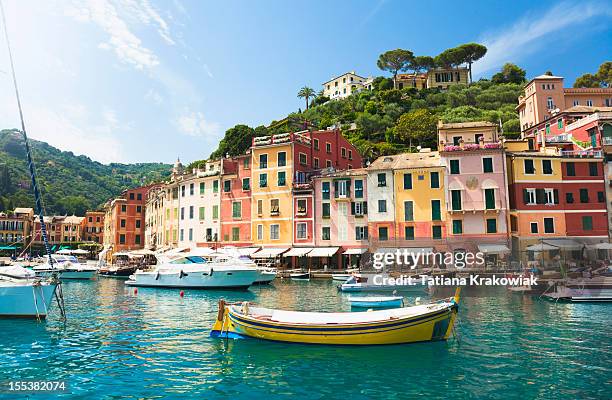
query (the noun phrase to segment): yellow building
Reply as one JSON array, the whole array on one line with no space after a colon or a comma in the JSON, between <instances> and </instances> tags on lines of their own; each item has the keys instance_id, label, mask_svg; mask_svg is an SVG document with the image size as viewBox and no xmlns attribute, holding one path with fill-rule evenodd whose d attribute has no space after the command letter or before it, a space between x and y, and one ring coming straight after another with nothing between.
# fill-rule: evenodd
<instances>
[{"instance_id":1,"label":"yellow building","mask_svg":"<svg viewBox=\"0 0 612 400\"><path fill-rule=\"evenodd\" d=\"M308 149L310 144L308 138L308 147L294 140L294 134L287 133L278 135L255 138L253 143L251 163L252 167L251 185L252 205L252 239L254 245L270 247L276 246L285 247L291 247L293 240L293 203L292 190L294 171L294 147L299 146Z\"/></svg>"},{"instance_id":2,"label":"yellow building","mask_svg":"<svg viewBox=\"0 0 612 400\"><path fill-rule=\"evenodd\" d=\"M445 168L438 152L401 153L393 165L395 200L396 242L399 247L432 247L441 246L446 235L446 211L444 185L444 172Z\"/></svg>"},{"instance_id":3,"label":"yellow building","mask_svg":"<svg viewBox=\"0 0 612 400\"><path fill-rule=\"evenodd\" d=\"M450 86L460 84L467 85L469 82L469 68L462 67L458 68L436 68L432 69L427 72L427 88L435 88L446 89Z\"/></svg>"}]
</instances>

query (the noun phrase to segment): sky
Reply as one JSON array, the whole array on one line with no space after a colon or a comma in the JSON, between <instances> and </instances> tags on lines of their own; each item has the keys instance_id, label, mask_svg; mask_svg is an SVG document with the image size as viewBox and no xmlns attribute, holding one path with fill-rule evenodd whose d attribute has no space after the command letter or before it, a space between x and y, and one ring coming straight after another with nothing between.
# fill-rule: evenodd
<instances>
[{"instance_id":1,"label":"sky","mask_svg":"<svg viewBox=\"0 0 612 400\"><path fill-rule=\"evenodd\" d=\"M208 158L227 129L237 124L265 125L305 106L296 94L305 85L320 91L323 81L352 70L363 76L385 75L375 66L379 53L400 47L421 55L435 56L447 48L474 41L487 45L488 54L474 65L475 78L491 76L506 62L513 62L526 69L528 78L550 71L565 77L569 87L578 75L596 71L600 64L612 58L612 0L560 1L438 1L374 0L289 2L272 0L246 1L128 0L0 0L4 4L29 137L101 162L174 162L178 156L184 162ZM4 35L0 37L0 128L15 128L19 124Z\"/></svg>"}]
</instances>

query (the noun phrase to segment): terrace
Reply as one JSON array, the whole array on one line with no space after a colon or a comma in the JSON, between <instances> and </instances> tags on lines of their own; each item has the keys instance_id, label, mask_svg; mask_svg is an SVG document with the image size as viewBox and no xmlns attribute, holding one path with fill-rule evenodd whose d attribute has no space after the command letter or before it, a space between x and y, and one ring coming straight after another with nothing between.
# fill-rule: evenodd
<instances>
[{"instance_id":1,"label":"terrace","mask_svg":"<svg viewBox=\"0 0 612 400\"><path fill-rule=\"evenodd\" d=\"M254 137L252 144L255 147L268 146L296 142L304 144L310 147L311 141L310 137L305 134L309 131L304 131L300 132L290 133L285 133L268 136Z\"/></svg>"}]
</instances>

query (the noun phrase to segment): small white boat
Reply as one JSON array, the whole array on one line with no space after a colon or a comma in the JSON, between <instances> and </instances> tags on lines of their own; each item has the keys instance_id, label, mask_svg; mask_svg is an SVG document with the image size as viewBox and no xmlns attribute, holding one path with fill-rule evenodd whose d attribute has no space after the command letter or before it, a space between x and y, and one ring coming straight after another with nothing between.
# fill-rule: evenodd
<instances>
[{"instance_id":1,"label":"small white boat","mask_svg":"<svg viewBox=\"0 0 612 400\"><path fill-rule=\"evenodd\" d=\"M254 263L227 256L216 256L210 261L200 256L192 255L187 252L175 257L170 261L159 264L152 270L145 271L139 269L124 283L129 286L183 288L210 289L245 289L252 285L258 277L258 271Z\"/></svg>"},{"instance_id":2,"label":"small white boat","mask_svg":"<svg viewBox=\"0 0 612 400\"><path fill-rule=\"evenodd\" d=\"M268 284L274 280L277 276L278 273L276 268L268 267L264 267L258 266L257 269L258 274L257 278L255 282L257 284Z\"/></svg>"},{"instance_id":3,"label":"small white boat","mask_svg":"<svg viewBox=\"0 0 612 400\"><path fill-rule=\"evenodd\" d=\"M13 265L6 267L0 267L0 317L46 318L58 283L52 279L41 279L36 277L34 272L18 265Z\"/></svg>"},{"instance_id":4,"label":"small white boat","mask_svg":"<svg viewBox=\"0 0 612 400\"><path fill-rule=\"evenodd\" d=\"M569 280L566 282L555 285L552 292L542 294L545 298L556 301L585 302L612 302L612 277L600 276L588 279L581 279Z\"/></svg>"},{"instance_id":5,"label":"small white boat","mask_svg":"<svg viewBox=\"0 0 612 400\"><path fill-rule=\"evenodd\" d=\"M367 308L393 308L402 307L403 301L403 296L371 296L355 297L351 296L348 299L352 307Z\"/></svg>"},{"instance_id":6,"label":"small white boat","mask_svg":"<svg viewBox=\"0 0 612 400\"><path fill-rule=\"evenodd\" d=\"M336 274L332 274L332 280L334 281L338 281L345 282L350 278L357 275L358 277L358 269L349 269L348 268L347 273Z\"/></svg>"},{"instance_id":7,"label":"small white boat","mask_svg":"<svg viewBox=\"0 0 612 400\"><path fill-rule=\"evenodd\" d=\"M305 281L309 281L311 277L311 276L310 272L303 273L305 272L295 272L297 273L292 273L291 272L290 277L292 280Z\"/></svg>"},{"instance_id":8,"label":"small white boat","mask_svg":"<svg viewBox=\"0 0 612 400\"><path fill-rule=\"evenodd\" d=\"M33 271L40 277L49 277L56 272L60 279L64 280L69 279L89 279L93 278L98 269L94 266L80 263L76 257L71 255L64 255L52 254L53 263L52 267L48 262L33 267Z\"/></svg>"}]
</instances>

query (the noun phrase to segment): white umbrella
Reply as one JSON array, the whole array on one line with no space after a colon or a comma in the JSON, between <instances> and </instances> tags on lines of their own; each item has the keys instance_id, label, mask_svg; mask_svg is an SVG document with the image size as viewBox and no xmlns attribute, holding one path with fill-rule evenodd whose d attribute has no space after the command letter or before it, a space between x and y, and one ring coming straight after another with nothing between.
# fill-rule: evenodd
<instances>
[{"instance_id":1,"label":"white umbrella","mask_svg":"<svg viewBox=\"0 0 612 400\"><path fill-rule=\"evenodd\" d=\"M594 245L589 246L589 248L601 250L612 250L612 243L601 242Z\"/></svg>"},{"instance_id":2,"label":"white umbrella","mask_svg":"<svg viewBox=\"0 0 612 400\"><path fill-rule=\"evenodd\" d=\"M70 252L71 254L84 255L89 254L89 251L81 249L77 249L75 250L71 250Z\"/></svg>"},{"instance_id":3,"label":"white umbrella","mask_svg":"<svg viewBox=\"0 0 612 400\"><path fill-rule=\"evenodd\" d=\"M555 250L558 248L557 247L544 243L538 243L540 244L535 244L527 247L526 250L531 251L540 251Z\"/></svg>"}]
</instances>

